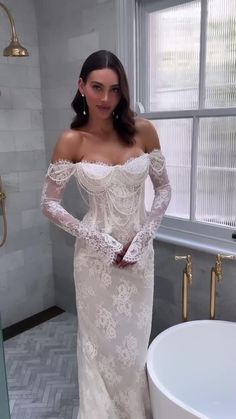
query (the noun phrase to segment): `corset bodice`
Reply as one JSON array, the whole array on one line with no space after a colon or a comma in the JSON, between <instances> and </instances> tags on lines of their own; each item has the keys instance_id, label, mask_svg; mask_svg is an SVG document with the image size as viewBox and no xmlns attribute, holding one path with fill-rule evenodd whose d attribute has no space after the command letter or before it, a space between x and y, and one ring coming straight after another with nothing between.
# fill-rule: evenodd
<instances>
[{"instance_id":1,"label":"corset bodice","mask_svg":"<svg viewBox=\"0 0 236 419\"><path fill-rule=\"evenodd\" d=\"M124 164L112 166L101 162L82 162L76 163L76 168L74 175L80 187L87 192L88 200L88 211L83 220L91 225L97 226L117 239L124 242L136 233L140 228L140 226L144 221L146 215L144 201L144 194L145 180L148 175L149 167L149 162L148 155L145 153L138 157L130 159Z\"/></svg>"},{"instance_id":2,"label":"corset bodice","mask_svg":"<svg viewBox=\"0 0 236 419\"><path fill-rule=\"evenodd\" d=\"M42 193L41 203L44 214L54 223L80 240L84 240L87 245L103 258L108 264L113 263L117 255L129 241L133 240L124 256L125 260L132 263L138 261L145 252L155 235L169 202L171 193L164 157L159 149L155 149L148 153L144 153L140 156L129 159L126 163L114 166L100 162L81 161L76 163L66 160L61 160L50 164L47 173ZM86 191L88 198L88 210L82 221L71 214L61 205L65 188L69 180L74 175L81 191ZM154 188L154 197L150 213L146 214L144 197L145 180L149 174Z\"/></svg>"}]
</instances>

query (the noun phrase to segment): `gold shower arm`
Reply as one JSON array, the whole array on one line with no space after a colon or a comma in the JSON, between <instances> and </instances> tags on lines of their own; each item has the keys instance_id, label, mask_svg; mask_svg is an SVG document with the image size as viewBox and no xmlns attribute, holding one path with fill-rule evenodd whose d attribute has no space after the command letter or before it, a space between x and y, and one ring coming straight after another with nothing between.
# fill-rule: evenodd
<instances>
[{"instance_id":1,"label":"gold shower arm","mask_svg":"<svg viewBox=\"0 0 236 419\"><path fill-rule=\"evenodd\" d=\"M0 2L0 7L3 8L7 15L10 22L12 35L11 41L8 47L5 48L3 54L5 56L15 56L19 57L24 56L28 56L29 54L26 48L25 48L21 45L19 41L16 33L14 20L9 10L4 4Z\"/></svg>"},{"instance_id":2,"label":"gold shower arm","mask_svg":"<svg viewBox=\"0 0 236 419\"><path fill-rule=\"evenodd\" d=\"M14 20L9 10L4 4L0 2L0 7L2 7L5 11L9 19L11 26L12 36L12 40L16 41L17 40L18 40L16 33Z\"/></svg>"}]
</instances>

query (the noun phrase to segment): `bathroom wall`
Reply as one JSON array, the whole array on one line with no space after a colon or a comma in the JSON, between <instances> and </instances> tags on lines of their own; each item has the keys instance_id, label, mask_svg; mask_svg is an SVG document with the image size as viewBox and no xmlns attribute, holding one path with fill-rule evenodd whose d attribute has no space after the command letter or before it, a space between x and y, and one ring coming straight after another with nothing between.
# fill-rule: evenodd
<instances>
[{"instance_id":1,"label":"bathroom wall","mask_svg":"<svg viewBox=\"0 0 236 419\"><path fill-rule=\"evenodd\" d=\"M30 58L8 58L2 56L2 51L9 43L11 36L10 26L5 12L0 8L0 92L0 172L7 197L6 206L8 225L8 236L6 244L0 248L0 309L3 328L8 326L43 310L53 305L54 301L51 248L48 223L42 215L39 206L41 191L46 165L41 93L38 41L34 4L32 0L4 0L4 4L9 8L13 15L17 32L21 42L29 50ZM2 236L2 219L0 215L0 241Z\"/></svg>"},{"instance_id":2,"label":"bathroom wall","mask_svg":"<svg viewBox=\"0 0 236 419\"><path fill-rule=\"evenodd\" d=\"M41 79L45 133L45 141L47 160L47 165L50 160L53 148L60 133L69 128L73 115L70 104L77 90L77 82L83 61L89 54L98 49L108 49L115 52L116 46L115 42L116 30L115 0L72 0L68 2L61 0L43 0L35 2L38 27L41 74ZM55 284L55 303L62 308L69 311L75 311L75 298L73 278L73 253L74 237L51 225L51 234L53 245L53 261ZM65 196L65 207L79 218L83 215L86 207L80 195L78 195L77 187L73 181L68 186Z\"/></svg>"}]
</instances>

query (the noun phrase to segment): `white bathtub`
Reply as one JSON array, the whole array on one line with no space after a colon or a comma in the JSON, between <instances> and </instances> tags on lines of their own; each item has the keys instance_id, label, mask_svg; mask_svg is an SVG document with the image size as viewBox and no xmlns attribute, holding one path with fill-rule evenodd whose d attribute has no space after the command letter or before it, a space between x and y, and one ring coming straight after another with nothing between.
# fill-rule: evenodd
<instances>
[{"instance_id":1,"label":"white bathtub","mask_svg":"<svg viewBox=\"0 0 236 419\"><path fill-rule=\"evenodd\" d=\"M200 320L187 322L171 327L158 335L149 346L147 357L147 369L150 393L153 415L153 419L191 419L195 418L208 419L236 419L236 323L213 320Z\"/></svg>"}]
</instances>

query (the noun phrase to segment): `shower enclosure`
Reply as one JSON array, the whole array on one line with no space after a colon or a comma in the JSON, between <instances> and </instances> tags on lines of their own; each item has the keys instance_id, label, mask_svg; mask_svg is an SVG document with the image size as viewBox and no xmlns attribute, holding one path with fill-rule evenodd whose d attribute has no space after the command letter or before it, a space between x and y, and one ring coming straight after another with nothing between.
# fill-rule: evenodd
<instances>
[{"instance_id":1,"label":"shower enclosure","mask_svg":"<svg viewBox=\"0 0 236 419\"><path fill-rule=\"evenodd\" d=\"M2 331L1 324L1 316L0 319L0 418L3 419L10 419L9 402L8 393L7 382L5 364L4 352L3 341Z\"/></svg>"}]
</instances>

